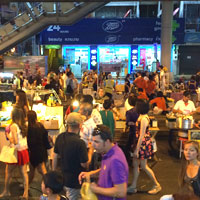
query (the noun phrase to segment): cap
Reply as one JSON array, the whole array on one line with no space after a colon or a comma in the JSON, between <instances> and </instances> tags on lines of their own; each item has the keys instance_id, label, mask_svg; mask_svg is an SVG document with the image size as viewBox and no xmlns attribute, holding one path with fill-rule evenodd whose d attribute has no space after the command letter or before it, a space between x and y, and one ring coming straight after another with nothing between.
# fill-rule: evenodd
<instances>
[{"instance_id":1,"label":"cap","mask_svg":"<svg viewBox=\"0 0 200 200\"><path fill-rule=\"evenodd\" d=\"M74 112L70 113L67 117L67 121L66 119L67 124L72 125L77 125L83 123L83 122L85 118L86 117L82 115L79 113Z\"/></svg>"}]
</instances>

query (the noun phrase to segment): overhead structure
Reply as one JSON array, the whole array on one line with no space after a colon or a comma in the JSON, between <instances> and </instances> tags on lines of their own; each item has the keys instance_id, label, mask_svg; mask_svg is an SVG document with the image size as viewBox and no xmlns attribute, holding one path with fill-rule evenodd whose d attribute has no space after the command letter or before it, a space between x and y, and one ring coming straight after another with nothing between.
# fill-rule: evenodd
<instances>
[{"instance_id":1,"label":"overhead structure","mask_svg":"<svg viewBox=\"0 0 200 200\"><path fill-rule=\"evenodd\" d=\"M171 71L171 56L172 38L172 29L173 11L173 1L162 1L162 10L161 27L161 64L167 67L169 72Z\"/></svg>"},{"instance_id":2,"label":"overhead structure","mask_svg":"<svg viewBox=\"0 0 200 200\"><path fill-rule=\"evenodd\" d=\"M0 55L9 50L18 44L25 40L41 31L45 28L51 25L71 25L95 10L103 6L109 2L50 2L44 2L39 4L35 7L32 7L30 3L26 2L25 5L27 11L15 17L12 23L7 23L0 27Z\"/></svg>"}]
</instances>

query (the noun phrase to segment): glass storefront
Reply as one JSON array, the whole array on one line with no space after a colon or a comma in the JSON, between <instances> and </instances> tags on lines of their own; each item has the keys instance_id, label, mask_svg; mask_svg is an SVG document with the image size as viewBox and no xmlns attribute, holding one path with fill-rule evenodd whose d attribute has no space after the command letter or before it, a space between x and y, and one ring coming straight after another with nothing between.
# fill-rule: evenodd
<instances>
[{"instance_id":1,"label":"glass storefront","mask_svg":"<svg viewBox=\"0 0 200 200\"><path fill-rule=\"evenodd\" d=\"M66 68L70 63L70 67L72 71L76 77L81 77L83 72L87 70L88 70L88 65L90 61L90 47L88 46L63 46L63 50L62 53L64 61L64 64Z\"/></svg>"},{"instance_id":2,"label":"glass storefront","mask_svg":"<svg viewBox=\"0 0 200 200\"><path fill-rule=\"evenodd\" d=\"M120 72L120 76L125 76L128 72L128 68L130 65L130 46L98 46L98 55L99 71L107 72L111 72L112 75L115 76L117 71Z\"/></svg>"},{"instance_id":3,"label":"glass storefront","mask_svg":"<svg viewBox=\"0 0 200 200\"><path fill-rule=\"evenodd\" d=\"M94 70L98 69L98 73L103 72L110 72L115 77L119 71L121 77L125 77L127 73L131 73L139 70L146 70L151 72L156 71L156 64L159 60L160 63L161 53L161 46L157 44L153 44L151 45L113 45L107 46L109 45L89 46L63 46L62 50L62 54L64 59L65 67L70 64L71 69L75 76L79 78L82 76L83 72L87 70L94 69ZM173 59L174 50L172 53L172 64L174 65ZM172 46L172 51L174 47Z\"/></svg>"},{"instance_id":4,"label":"glass storefront","mask_svg":"<svg viewBox=\"0 0 200 200\"><path fill-rule=\"evenodd\" d=\"M157 60L160 61L161 50L160 49L160 45L156 45L156 44L154 45L139 45L138 48L138 66L139 66L144 70L151 71L155 71L156 69L155 65L154 64Z\"/></svg>"}]
</instances>

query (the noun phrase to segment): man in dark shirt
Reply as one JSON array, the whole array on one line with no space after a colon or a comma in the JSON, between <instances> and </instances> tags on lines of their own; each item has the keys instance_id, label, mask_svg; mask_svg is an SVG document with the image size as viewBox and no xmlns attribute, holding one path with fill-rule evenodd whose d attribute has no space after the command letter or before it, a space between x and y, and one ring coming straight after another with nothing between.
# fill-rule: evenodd
<instances>
[{"instance_id":1,"label":"man in dark shirt","mask_svg":"<svg viewBox=\"0 0 200 200\"><path fill-rule=\"evenodd\" d=\"M53 170L55 170L57 166L57 160L58 156L60 157L61 161L61 168L64 178L64 187L66 191L66 195L69 199L70 200L74 200L79 199L80 195L80 188L81 186L78 181L78 176L80 172L84 170L85 167L86 169L86 164L88 160L87 150L86 145L84 141L80 139L78 135L81 127L81 125L83 122L83 116L78 113L73 112L68 115L67 120L67 131L59 135L56 140L54 150L53 166Z\"/></svg>"}]
</instances>

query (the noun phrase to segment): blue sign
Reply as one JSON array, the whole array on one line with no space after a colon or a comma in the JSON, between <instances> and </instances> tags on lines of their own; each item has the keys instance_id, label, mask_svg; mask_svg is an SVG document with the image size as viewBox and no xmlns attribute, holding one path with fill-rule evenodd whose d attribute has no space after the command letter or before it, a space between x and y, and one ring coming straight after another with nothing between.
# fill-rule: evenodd
<instances>
[{"instance_id":1,"label":"blue sign","mask_svg":"<svg viewBox=\"0 0 200 200\"><path fill-rule=\"evenodd\" d=\"M137 65L138 67L138 45L132 45L131 48L131 67L129 73L132 73L136 67Z\"/></svg>"},{"instance_id":2,"label":"blue sign","mask_svg":"<svg viewBox=\"0 0 200 200\"><path fill-rule=\"evenodd\" d=\"M90 46L90 69L92 70L96 70L97 68L97 46Z\"/></svg>"},{"instance_id":3,"label":"blue sign","mask_svg":"<svg viewBox=\"0 0 200 200\"><path fill-rule=\"evenodd\" d=\"M62 26L54 25L50 26L46 29L40 33L40 44L46 45L49 44L78 45L82 44L83 45L87 44L91 45L108 44L149 44L160 43L161 29L161 19L159 18L128 19L104 19L86 18L88 19L83 19L75 24L70 26ZM178 24L173 32L173 35L175 39L174 42L176 44L184 44L184 19L179 17L176 21L177 25Z\"/></svg>"},{"instance_id":4,"label":"blue sign","mask_svg":"<svg viewBox=\"0 0 200 200\"><path fill-rule=\"evenodd\" d=\"M200 33L185 33L185 38L184 39L185 43L200 43Z\"/></svg>"}]
</instances>

